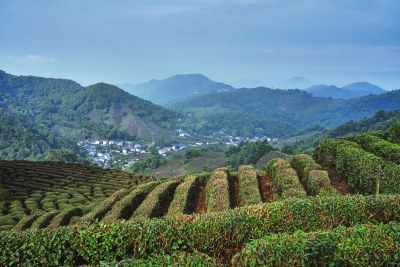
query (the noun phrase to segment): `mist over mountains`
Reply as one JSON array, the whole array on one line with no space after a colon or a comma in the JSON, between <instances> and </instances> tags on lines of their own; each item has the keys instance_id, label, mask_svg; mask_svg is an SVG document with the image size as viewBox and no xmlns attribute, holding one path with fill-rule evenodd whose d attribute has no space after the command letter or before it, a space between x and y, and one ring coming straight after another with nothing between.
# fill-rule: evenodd
<instances>
[{"instance_id":1,"label":"mist over mountains","mask_svg":"<svg viewBox=\"0 0 400 267\"><path fill-rule=\"evenodd\" d=\"M137 96L151 101L154 103L163 105L169 102L184 98L208 93L230 91L236 89L231 86L226 84L213 81L201 74L185 74L181 75L176 75L166 79L160 80L154 79L148 82L134 85L135 84L117 84L121 88L130 93Z\"/></svg>"},{"instance_id":2,"label":"mist over mountains","mask_svg":"<svg viewBox=\"0 0 400 267\"><path fill-rule=\"evenodd\" d=\"M304 90L309 93L310 93L315 97L330 97L334 99L348 99L360 97L368 95L376 95L386 93L387 91L378 86L371 84L367 82L356 82L340 88L334 85L330 85L330 86L322 84L320 85L314 85Z\"/></svg>"}]
</instances>

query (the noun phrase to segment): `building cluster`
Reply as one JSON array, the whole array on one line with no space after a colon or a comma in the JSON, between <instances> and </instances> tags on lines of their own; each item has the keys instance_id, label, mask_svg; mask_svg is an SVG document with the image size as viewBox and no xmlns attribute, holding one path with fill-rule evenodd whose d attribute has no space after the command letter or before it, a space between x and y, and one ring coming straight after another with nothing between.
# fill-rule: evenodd
<instances>
[{"instance_id":1,"label":"building cluster","mask_svg":"<svg viewBox=\"0 0 400 267\"><path fill-rule=\"evenodd\" d=\"M150 153L140 144L135 144L131 141L121 140L117 141L113 140L85 140L77 143L77 145L81 147L88 152L91 157L93 163L105 168L112 168L112 164L109 164L110 160L117 160L118 156L129 155L133 156L139 154L146 153ZM132 164L139 158L134 157L125 164L121 166L123 169Z\"/></svg>"}]
</instances>

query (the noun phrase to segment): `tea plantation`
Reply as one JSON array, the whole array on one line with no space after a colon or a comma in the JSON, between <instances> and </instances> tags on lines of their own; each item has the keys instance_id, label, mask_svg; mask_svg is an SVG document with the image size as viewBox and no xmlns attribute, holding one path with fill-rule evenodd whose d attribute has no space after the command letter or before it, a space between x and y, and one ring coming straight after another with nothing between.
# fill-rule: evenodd
<instances>
[{"instance_id":1,"label":"tea plantation","mask_svg":"<svg viewBox=\"0 0 400 267\"><path fill-rule=\"evenodd\" d=\"M0 207L0 265L78 265L97 264L127 266L147 265L204 266L230 265L237 266L281 266L326 265L339 266L400 265L400 124L395 124L386 132L377 132L337 139L325 139L311 156L295 155L290 160L274 159L260 171L250 166L241 166L236 173L224 168L216 169L212 173L178 176L162 182L150 177L86 166L49 162L0 161L1 184L6 193Z\"/></svg>"}]
</instances>

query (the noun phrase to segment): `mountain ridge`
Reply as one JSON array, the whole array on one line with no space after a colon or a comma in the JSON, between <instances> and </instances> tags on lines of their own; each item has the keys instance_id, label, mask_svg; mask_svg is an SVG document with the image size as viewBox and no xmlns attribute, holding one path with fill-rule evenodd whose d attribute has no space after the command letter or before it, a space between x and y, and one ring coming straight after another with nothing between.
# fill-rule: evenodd
<instances>
[{"instance_id":1,"label":"mountain ridge","mask_svg":"<svg viewBox=\"0 0 400 267\"><path fill-rule=\"evenodd\" d=\"M175 101L200 94L204 94L208 93L235 90L235 88L229 85L211 80L203 74L178 74L162 80L153 79L145 83L135 84L117 84L123 89L130 93L151 101L157 104L165 105L169 102Z\"/></svg>"},{"instance_id":2,"label":"mountain ridge","mask_svg":"<svg viewBox=\"0 0 400 267\"><path fill-rule=\"evenodd\" d=\"M387 91L378 86L371 84L367 82L356 82L342 87L338 87L334 85L324 85L326 84L314 85L304 90L316 97L330 97L334 99L348 99L360 97L370 95L370 94L375 95L380 94L388 92Z\"/></svg>"}]
</instances>

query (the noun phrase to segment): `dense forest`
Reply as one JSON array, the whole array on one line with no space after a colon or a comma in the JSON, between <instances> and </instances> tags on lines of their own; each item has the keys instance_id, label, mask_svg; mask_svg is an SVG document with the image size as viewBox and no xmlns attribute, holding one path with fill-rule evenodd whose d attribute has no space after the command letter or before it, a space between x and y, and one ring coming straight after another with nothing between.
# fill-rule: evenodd
<instances>
[{"instance_id":1,"label":"dense forest","mask_svg":"<svg viewBox=\"0 0 400 267\"><path fill-rule=\"evenodd\" d=\"M168 106L174 110L188 114L190 119L185 123L188 129L205 133L209 133L219 128L224 128L229 131L238 133L265 134L271 137L280 137L289 133L317 124L327 127L332 128L351 120L359 120L365 117L369 117L379 110L387 111L400 109L400 90L394 91L379 95L372 95L348 100L313 97L304 91L298 90L278 90L261 87L250 89L240 89L233 91L202 95L178 102ZM252 125L247 128L242 125Z\"/></svg>"},{"instance_id":2,"label":"dense forest","mask_svg":"<svg viewBox=\"0 0 400 267\"><path fill-rule=\"evenodd\" d=\"M59 155L64 154L68 151L74 155L74 159L69 162L84 162L86 157L83 151L81 151L74 141L68 138L61 138L48 130L36 127L33 123L28 121L25 117L9 112L3 108L0 108L0 159L12 160L15 159L28 159L32 160L37 159L45 159L51 151L58 151ZM54 160L69 161L62 157L55 157L53 154L52 159Z\"/></svg>"},{"instance_id":3,"label":"dense forest","mask_svg":"<svg viewBox=\"0 0 400 267\"><path fill-rule=\"evenodd\" d=\"M227 168L233 171L237 171L238 167L242 165L247 165L251 164L254 165L265 155L269 152L275 150L277 150L268 143L267 139L263 141L253 142L252 143L246 142L240 142L238 146L232 146L225 150L225 155L228 159L227 158L226 164Z\"/></svg>"},{"instance_id":4,"label":"dense forest","mask_svg":"<svg viewBox=\"0 0 400 267\"><path fill-rule=\"evenodd\" d=\"M312 152L324 139L331 138L343 137L352 134L360 134L371 131L387 131L392 124L400 121L400 110L388 111L381 110L376 113L370 118L364 118L358 121L354 121L352 120L342 124L335 128L330 130L326 130L320 133L315 134L307 138L286 145L282 147L282 152L290 154L304 153L311 154Z\"/></svg>"},{"instance_id":5,"label":"dense forest","mask_svg":"<svg viewBox=\"0 0 400 267\"><path fill-rule=\"evenodd\" d=\"M125 138L134 139L134 133L117 129L115 121L129 115L146 119L160 127L169 128L177 122L178 117L176 113L129 94L115 86L101 83L90 86L86 88L71 80L42 78L30 76L16 76L0 71L0 103L5 108L34 121L34 125L55 131L62 135L81 139L90 137L112 139ZM95 118L88 113L95 113ZM108 120L111 116L113 120Z\"/></svg>"}]
</instances>

